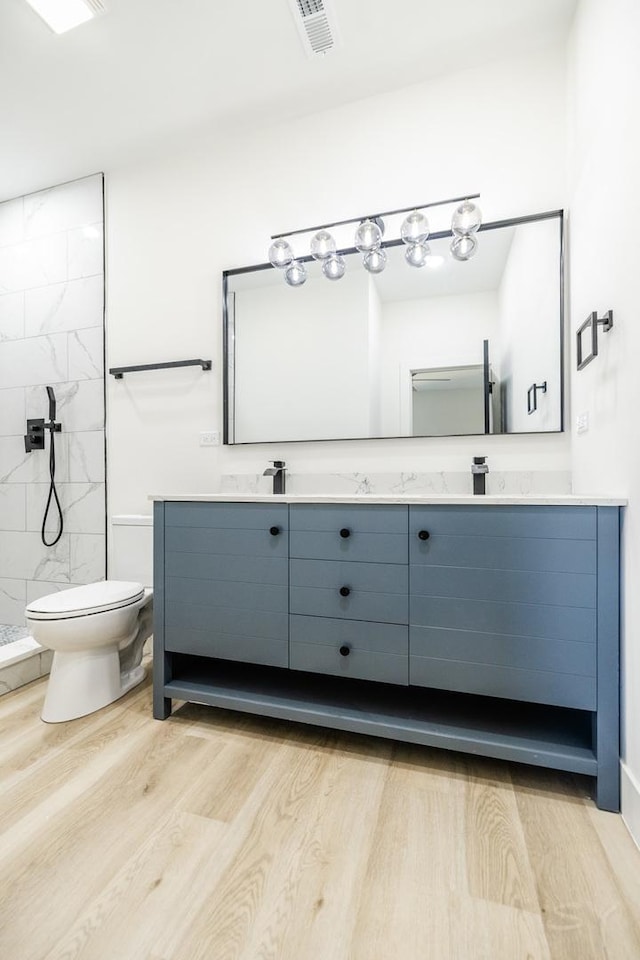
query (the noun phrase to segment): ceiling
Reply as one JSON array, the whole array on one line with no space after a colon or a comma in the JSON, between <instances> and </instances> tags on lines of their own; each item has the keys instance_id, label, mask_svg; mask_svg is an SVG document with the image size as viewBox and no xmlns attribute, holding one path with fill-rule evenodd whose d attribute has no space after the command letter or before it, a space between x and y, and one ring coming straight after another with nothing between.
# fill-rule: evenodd
<instances>
[{"instance_id":1,"label":"ceiling","mask_svg":"<svg viewBox=\"0 0 640 960\"><path fill-rule=\"evenodd\" d=\"M311 59L305 54L287 0L105 0L108 14L57 37L23 0L1 0L0 11L0 201L112 166L131 158L174 148L188 137L252 123L285 120L507 56L525 55L566 38L577 0L404 0L332 0L342 42L330 54Z\"/></svg>"}]
</instances>

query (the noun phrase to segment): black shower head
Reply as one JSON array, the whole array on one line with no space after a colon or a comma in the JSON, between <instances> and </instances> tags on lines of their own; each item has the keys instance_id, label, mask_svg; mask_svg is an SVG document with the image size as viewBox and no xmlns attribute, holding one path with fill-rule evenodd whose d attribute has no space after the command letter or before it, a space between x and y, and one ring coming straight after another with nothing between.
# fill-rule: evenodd
<instances>
[{"instance_id":1,"label":"black shower head","mask_svg":"<svg viewBox=\"0 0 640 960\"><path fill-rule=\"evenodd\" d=\"M54 391L51 386L47 386L46 390L48 394L49 402L49 419L51 422L55 421L56 415L56 400Z\"/></svg>"}]
</instances>

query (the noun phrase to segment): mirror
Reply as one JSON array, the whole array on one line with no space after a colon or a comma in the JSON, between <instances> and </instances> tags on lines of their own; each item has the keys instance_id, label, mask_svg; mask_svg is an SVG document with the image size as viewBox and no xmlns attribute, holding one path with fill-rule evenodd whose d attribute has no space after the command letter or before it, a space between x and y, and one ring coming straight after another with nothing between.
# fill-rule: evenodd
<instances>
[{"instance_id":1,"label":"mirror","mask_svg":"<svg viewBox=\"0 0 640 960\"><path fill-rule=\"evenodd\" d=\"M458 262L449 255L450 233L437 233L428 240L436 267L413 268L404 261L404 245L399 241L386 242L387 268L377 276L366 272L357 251L346 251L347 271L342 280L331 282L322 276L319 263L304 257L309 276L303 287L287 287L280 272L267 263L223 273L225 356L225 444L319 440L551 432L563 430L562 211L548 213L484 225L479 232L477 253L470 261ZM531 404L531 387L545 383L545 390L536 389L536 405Z\"/></svg>"}]
</instances>

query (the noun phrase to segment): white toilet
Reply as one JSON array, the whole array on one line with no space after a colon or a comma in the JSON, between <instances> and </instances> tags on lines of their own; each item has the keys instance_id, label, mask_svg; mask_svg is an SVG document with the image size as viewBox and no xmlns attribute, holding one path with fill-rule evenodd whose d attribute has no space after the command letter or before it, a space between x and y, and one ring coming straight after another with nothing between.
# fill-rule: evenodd
<instances>
[{"instance_id":1,"label":"white toilet","mask_svg":"<svg viewBox=\"0 0 640 960\"><path fill-rule=\"evenodd\" d=\"M117 700L144 679L145 670L141 663L144 642L152 634L152 591L138 582L107 580L48 595L32 602L26 607L26 621L33 637L40 645L55 651L41 717L46 722L61 722L85 716Z\"/></svg>"}]
</instances>

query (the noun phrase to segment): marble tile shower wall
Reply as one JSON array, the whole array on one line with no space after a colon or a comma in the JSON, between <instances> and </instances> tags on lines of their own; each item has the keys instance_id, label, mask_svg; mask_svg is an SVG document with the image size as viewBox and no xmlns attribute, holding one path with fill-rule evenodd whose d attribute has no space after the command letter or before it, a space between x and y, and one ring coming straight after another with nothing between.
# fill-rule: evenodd
<instances>
[{"instance_id":1,"label":"marble tile shower wall","mask_svg":"<svg viewBox=\"0 0 640 960\"><path fill-rule=\"evenodd\" d=\"M51 592L105 577L105 464L103 222L102 175L97 175L0 204L0 624L23 624L25 603ZM62 423L62 432L56 435L56 484L64 512L65 532L56 546L49 548L41 543L40 531L48 490L49 438L46 451L25 452L23 439L27 418L46 417L49 410L45 386L53 385L57 399L57 420ZM55 515L47 528L56 530Z\"/></svg>"}]
</instances>

